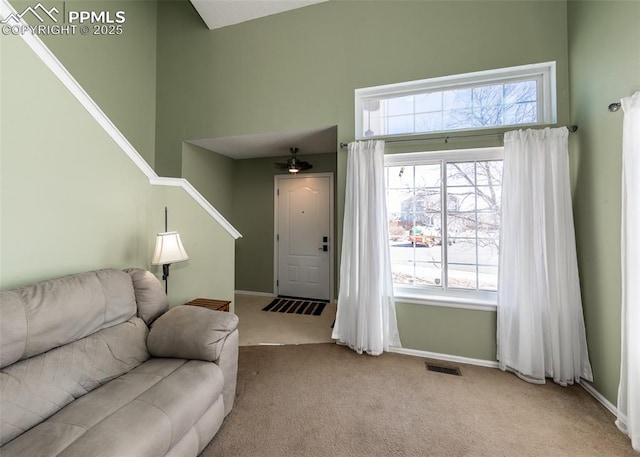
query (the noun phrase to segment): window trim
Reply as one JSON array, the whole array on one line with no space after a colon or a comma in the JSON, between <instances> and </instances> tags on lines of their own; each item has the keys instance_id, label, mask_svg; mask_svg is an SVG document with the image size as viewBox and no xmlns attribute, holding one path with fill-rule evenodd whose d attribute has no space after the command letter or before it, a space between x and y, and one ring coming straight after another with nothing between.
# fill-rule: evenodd
<instances>
[{"instance_id":1,"label":"window trim","mask_svg":"<svg viewBox=\"0 0 640 457\"><path fill-rule=\"evenodd\" d=\"M410 303L478 310L495 310L497 306L497 291L463 290L451 290L423 287L417 287L399 285L394 283L394 295L397 302ZM434 163L434 161L441 161L450 162L461 161L504 160L504 147L489 147L487 148L472 148L448 150L390 154L384 154L384 168L392 166L414 166ZM443 249L442 265L446 264L446 253Z\"/></svg>"},{"instance_id":2,"label":"window trim","mask_svg":"<svg viewBox=\"0 0 640 457\"><path fill-rule=\"evenodd\" d=\"M547 62L474 72L440 77L355 89L355 140L423 136L437 133L497 129L516 126L521 127L557 124L556 65L556 61ZM533 79L537 81L539 93L538 100L538 122L527 124L509 124L457 129L447 129L435 131L397 134L377 135L365 137L363 133L364 115L364 104L369 101L387 98L406 96L442 90L468 88L488 85L494 83L517 82Z\"/></svg>"}]
</instances>

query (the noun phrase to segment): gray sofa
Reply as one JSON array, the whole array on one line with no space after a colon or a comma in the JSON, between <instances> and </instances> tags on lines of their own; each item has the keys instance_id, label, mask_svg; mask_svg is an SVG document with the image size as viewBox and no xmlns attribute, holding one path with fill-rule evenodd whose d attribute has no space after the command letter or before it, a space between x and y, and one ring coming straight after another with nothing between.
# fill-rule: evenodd
<instances>
[{"instance_id":1,"label":"gray sofa","mask_svg":"<svg viewBox=\"0 0 640 457\"><path fill-rule=\"evenodd\" d=\"M238 347L237 315L191 306L180 306L170 309L162 285L154 275L142 269L105 269L42 282L25 288L0 292L0 452L1 456L75 456L88 457L111 456L197 456L214 436L232 407L235 395Z\"/></svg>"}]
</instances>

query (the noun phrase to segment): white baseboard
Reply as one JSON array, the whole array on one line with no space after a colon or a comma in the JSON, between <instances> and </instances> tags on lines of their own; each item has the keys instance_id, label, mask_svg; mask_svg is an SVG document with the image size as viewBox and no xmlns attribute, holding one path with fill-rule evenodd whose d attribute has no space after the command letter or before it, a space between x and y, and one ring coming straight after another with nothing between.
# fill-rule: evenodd
<instances>
[{"instance_id":1,"label":"white baseboard","mask_svg":"<svg viewBox=\"0 0 640 457\"><path fill-rule=\"evenodd\" d=\"M498 362L494 361L470 358L452 355L405 348L391 347L389 352L397 353L407 355L453 362L479 366L493 368L498 368Z\"/></svg>"},{"instance_id":2,"label":"white baseboard","mask_svg":"<svg viewBox=\"0 0 640 457\"><path fill-rule=\"evenodd\" d=\"M237 294L255 296L274 297L276 296L272 293L253 291L239 290L235 290L234 293Z\"/></svg>"},{"instance_id":3,"label":"white baseboard","mask_svg":"<svg viewBox=\"0 0 640 457\"><path fill-rule=\"evenodd\" d=\"M579 384L599 402L615 416L618 417L618 410L616 406L615 406L599 392L589 383L587 381L583 381Z\"/></svg>"}]
</instances>

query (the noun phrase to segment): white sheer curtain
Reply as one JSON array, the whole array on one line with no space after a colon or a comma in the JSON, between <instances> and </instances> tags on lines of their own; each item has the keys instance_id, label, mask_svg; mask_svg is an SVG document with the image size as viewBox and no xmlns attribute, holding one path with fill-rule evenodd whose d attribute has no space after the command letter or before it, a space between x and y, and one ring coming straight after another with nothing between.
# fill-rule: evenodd
<instances>
[{"instance_id":1,"label":"white sheer curtain","mask_svg":"<svg viewBox=\"0 0 640 457\"><path fill-rule=\"evenodd\" d=\"M633 449L640 452L640 91L620 101L624 112L623 137L622 228L622 340L620 382L618 394L618 418L615 424L631 438Z\"/></svg>"},{"instance_id":2,"label":"white sheer curtain","mask_svg":"<svg viewBox=\"0 0 640 457\"><path fill-rule=\"evenodd\" d=\"M568 149L568 130L564 127L553 129L506 132L504 139L504 160L497 333L497 356L501 370L512 371L529 382L544 383L547 376L562 385L573 384L581 379L592 380L592 372L588 358L578 273L569 178Z\"/></svg>"},{"instance_id":3,"label":"white sheer curtain","mask_svg":"<svg viewBox=\"0 0 640 457\"><path fill-rule=\"evenodd\" d=\"M397 327L391 270L384 178L384 141L365 141L349 143L340 278L337 313L332 338L358 352L379 355L391 346L400 347Z\"/></svg>"}]
</instances>

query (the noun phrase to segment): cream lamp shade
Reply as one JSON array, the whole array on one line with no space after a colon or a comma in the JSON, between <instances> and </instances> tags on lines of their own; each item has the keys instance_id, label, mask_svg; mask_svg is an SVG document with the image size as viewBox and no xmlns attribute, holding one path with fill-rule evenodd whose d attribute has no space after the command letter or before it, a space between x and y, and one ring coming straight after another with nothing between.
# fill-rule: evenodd
<instances>
[{"instance_id":1,"label":"cream lamp shade","mask_svg":"<svg viewBox=\"0 0 640 457\"><path fill-rule=\"evenodd\" d=\"M188 260L188 256L185 250L179 235L177 231L165 232L157 234L155 249L152 259L152 265L165 265Z\"/></svg>"}]
</instances>

